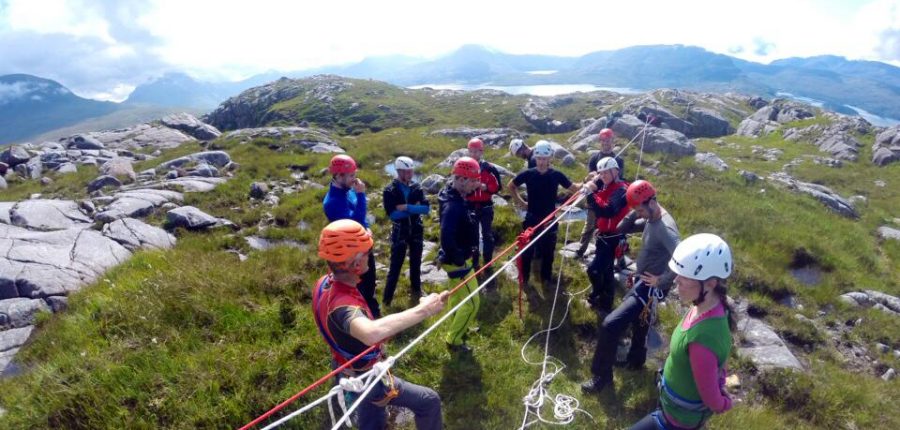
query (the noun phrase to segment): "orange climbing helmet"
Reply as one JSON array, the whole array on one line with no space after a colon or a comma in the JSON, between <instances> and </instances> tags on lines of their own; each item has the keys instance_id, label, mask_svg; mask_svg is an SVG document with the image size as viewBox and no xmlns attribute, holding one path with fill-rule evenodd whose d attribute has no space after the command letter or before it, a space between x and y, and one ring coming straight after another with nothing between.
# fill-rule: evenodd
<instances>
[{"instance_id":1,"label":"orange climbing helmet","mask_svg":"<svg viewBox=\"0 0 900 430\"><path fill-rule=\"evenodd\" d=\"M633 208L648 201L652 197L656 196L656 190L650 182L643 180L637 180L629 185L626 192L626 197L629 207Z\"/></svg>"},{"instance_id":2,"label":"orange climbing helmet","mask_svg":"<svg viewBox=\"0 0 900 430\"><path fill-rule=\"evenodd\" d=\"M319 257L327 261L336 263L345 262L349 260L359 253L363 253L369 251L373 245L373 240L367 229L357 222L349 219L342 219L330 223L321 232L318 245L318 253Z\"/></svg>"},{"instance_id":3,"label":"orange climbing helmet","mask_svg":"<svg viewBox=\"0 0 900 430\"><path fill-rule=\"evenodd\" d=\"M458 159L453 165L452 174L454 175L472 179L480 178L480 167L478 162L471 157L463 156Z\"/></svg>"},{"instance_id":4,"label":"orange climbing helmet","mask_svg":"<svg viewBox=\"0 0 900 430\"><path fill-rule=\"evenodd\" d=\"M484 142L480 139L476 137L468 141L467 148L470 149L480 150L484 150Z\"/></svg>"},{"instance_id":5,"label":"orange climbing helmet","mask_svg":"<svg viewBox=\"0 0 900 430\"><path fill-rule=\"evenodd\" d=\"M333 157L330 161L329 166L329 171L331 174L354 173L357 169L357 165L354 159L348 155L342 154L338 154Z\"/></svg>"}]
</instances>

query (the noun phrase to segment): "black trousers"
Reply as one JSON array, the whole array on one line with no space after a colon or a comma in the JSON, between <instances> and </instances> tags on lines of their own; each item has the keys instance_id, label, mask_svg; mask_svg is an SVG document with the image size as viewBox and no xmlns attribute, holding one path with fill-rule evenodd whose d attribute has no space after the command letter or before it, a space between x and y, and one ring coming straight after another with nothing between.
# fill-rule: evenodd
<instances>
[{"instance_id":1,"label":"black trousers","mask_svg":"<svg viewBox=\"0 0 900 430\"><path fill-rule=\"evenodd\" d=\"M376 273L374 252L370 252L368 259L368 271L362 275L361 280L357 287L358 290L366 301L375 318L377 319L381 316L379 303L376 298Z\"/></svg>"},{"instance_id":2,"label":"black trousers","mask_svg":"<svg viewBox=\"0 0 900 430\"><path fill-rule=\"evenodd\" d=\"M647 355L646 342L649 326L649 321L643 321L641 314L645 307L644 303L649 303L650 288L639 282L625 297L621 304L603 320L598 331L598 339L592 363L591 371L595 377L611 380L613 375L613 365L615 364L618 342L623 332L631 325L632 333L631 345L627 360L630 365L637 366L643 366Z\"/></svg>"},{"instance_id":3,"label":"black trousers","mask_svg":"<svg viewBox=\"0 0 900 430\"><path fill-rule=\"evenodd\" d=\"M528 284L531 272L531 264L536 254L541 260L540 270L541 280L544 282L551 282L553 278L552 273L552 268L555 255L555 248L557 240L557 230L555 225L552 230L543 235L535 244L530 247L521 255L524 273L523 274L525 283ZM537 230L533 237L537 237L541 230ZM522 226L527 228L530 227L527 223Z\"/></svg>"},{"instance_id":4,"label":"black trousers","mask_svg":"<svg viewBox=\"0 0 900 430\"><path fill-rule=\"evenodd\" d=\"M614 275L615 253L616 248L623 237L622 235L616 235L614 236L608 236L598 237L596 243L596 252L594 258L588 267L587 274L592 286L591 298L598 300L598 307L605 312L611 312L614 298L616 284Z\"/></svg>"},{"instance_id":5,"label":"black trousers","mask_svg":"<svg viewBox=\"0 0 900 430\"><path fill-rule=\"evenodd\" d=\"M488 205L476 209L476 214L480 228L481 249L477 248L473 259L475 267L485 264L493 258L494 246L494 240L492 226L494 215L494 209L492 205ZM479 263L479 256L481 259Z\"/></svg>"},{"instance_id":6,"label":"black trousers","mask_svg":"<svg viewBox=\"0 0 900 430\"><path fill-rule=\"evenodd\" d=\"M400 272L408 250L409 252L409 264L411 291L413 296L421 296L421 271L423 248L423 237L421 233L417 234L410 234L403 231L403 226L395 226L391 235L391 249L390 264L384 291L383 294L383 301L385 304L392 302L399 278Z\"/></svg>"}]
</instances>

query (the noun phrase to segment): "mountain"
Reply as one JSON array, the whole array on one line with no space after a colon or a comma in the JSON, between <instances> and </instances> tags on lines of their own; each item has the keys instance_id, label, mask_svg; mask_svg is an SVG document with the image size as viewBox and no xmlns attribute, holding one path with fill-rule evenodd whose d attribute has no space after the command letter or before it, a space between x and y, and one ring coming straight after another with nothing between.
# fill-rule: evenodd
<instances>
[{"instance_id":1,"label":"mountain","mask_svg":"<svg viewBox=\"0 0 900 430\"><path fill-rule=\"evenodd\" d=\"M145 84L139 85L129 96L125 103L131 105L137 104L199 109L209 109L213 108L226 99L237 94L246 89L277 79L280 75L273 73L260 74L247 79L235 82L206 82L197 80L183 73L169 73Z\"/></svg>"},{"instance_id":2,"label":"mountain","mask_svg":"<svg viewBox=\"0 0 900 430\"><path fill-rule=\"evenodd\" d=\"M85 119L105 115L118 109L115 103L96 101L79 97L58 82L24 74L0 75L0 143L14 142L44 132L76 123Z\"/></svg>"}]
</instances>

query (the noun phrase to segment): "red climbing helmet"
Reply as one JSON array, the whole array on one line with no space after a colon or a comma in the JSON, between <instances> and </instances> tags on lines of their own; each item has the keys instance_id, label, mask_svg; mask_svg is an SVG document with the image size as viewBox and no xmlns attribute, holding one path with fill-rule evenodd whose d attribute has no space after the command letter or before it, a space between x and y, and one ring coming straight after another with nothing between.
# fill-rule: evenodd
<instances>
[{"instance_id":1,"label":"red climbing helmet","mask_svg":"<svg viewBox=\"0 0 900 430\"><path fill-rule=\"evenodd\" d=\"M470 157L465 156L460 158L453 164L452 174L454 175L472 179L480 178L480 167L478 162L474 159Z\"/></svg>"},{"instance_id":2,"label":"red climbing helmet","mask_svg":"<svg viewBox=\"0 0 900 430\"><path fill-rule=\"evenodd\" d=\"M467 148L471 150L471 149L480 150L484 150L484 144L482 140L476 137L469 140L468 145L467 143Z\"/></svg>"},{"instance_id":3,"label":"red climbing helmet","mask_svg":"<svg viewBox=\"0 0 900 430\"><path fill-rule=\"evenodd\" d=\"M329 171L331 174L354 173L357 169L357 165L353 158L344 154L334 155L329 164Z\"/></svg>"},{"instance_id":4,"label":"red climbing helmet","mask_svg":"<svg viewBox=\"0 0 900 430\"><path fill-rule=\"evenodd\" d=\"M629 207L633 208L644 203L656 195L656 190L650 182L643 180L637 180L629 185L626 192L626 197Z\"/></svg>"},{"instance_id":5,"label":"red climbing helmet","mask_svg":"<svg viewBox=\"0 0 900 430\"><path fill-rule=\"evenodd\" d=\"M608 140L614 138L614 131L608 128L603 128L605 129L600 130L599 135L598 135L600 140Z\"/></svg>"}]
</instances>

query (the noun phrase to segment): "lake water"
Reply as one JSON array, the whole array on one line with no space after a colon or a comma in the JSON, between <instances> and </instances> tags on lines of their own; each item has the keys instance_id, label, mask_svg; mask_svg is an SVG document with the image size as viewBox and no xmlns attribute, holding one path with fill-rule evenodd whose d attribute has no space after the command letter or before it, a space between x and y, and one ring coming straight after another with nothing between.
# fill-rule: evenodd
<instances>
[{"instance_id":1,"label":"lake water","mask_svg":"<svg viewBox=\"0 0 900 430\"><path fill-rule=\"evenodd\" d=\"M644 91L631 88L617 87L605 87L589 84L558 84L536 85L508 86L487 84L431 84L417 85L409 87L413 89L430 88L434 89L459 90L464 90L468 91L484 89L490 89L502 91L513 95L526 94L540 96L550 96L580 92L603 91L609 91L624 94L636 94L643 93Z\"/></svg>"}]
</instances>

